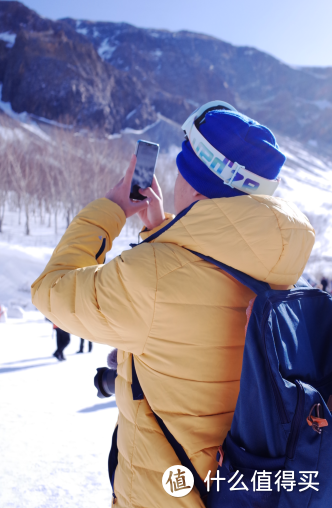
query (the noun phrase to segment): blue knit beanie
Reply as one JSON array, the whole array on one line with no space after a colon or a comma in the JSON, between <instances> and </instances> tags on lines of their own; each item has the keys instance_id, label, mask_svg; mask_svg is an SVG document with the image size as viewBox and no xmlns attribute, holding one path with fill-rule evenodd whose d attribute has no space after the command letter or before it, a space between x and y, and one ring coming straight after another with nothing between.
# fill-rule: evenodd
<instances>
[{"instance_id":1,"label":"blue knit beanie","mask_svg":"<svg viewBox=\"0 0 332 508\"><path fill-rule=\"evenodd\" d=\"M204 123L199 126L199 130L207 141L231 161L244 166L248 170L269 180L275 180L278 176L286 158L279 148L273 133L266 127L238 112L219 110L213 110L206 114ZM246 194L245 193L229 186L203 163L194 152L189 141L183 141L182 150L178 155L176 161L178 169L185 180L198 192L209 198L232 197Z\"/></svg>"}]
</instances>

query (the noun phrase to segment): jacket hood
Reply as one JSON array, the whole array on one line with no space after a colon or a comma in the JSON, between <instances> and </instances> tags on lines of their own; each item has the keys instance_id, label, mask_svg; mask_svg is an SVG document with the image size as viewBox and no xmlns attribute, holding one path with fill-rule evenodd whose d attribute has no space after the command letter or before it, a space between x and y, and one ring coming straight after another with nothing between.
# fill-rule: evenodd
<instances>
[{"instance_id":1,"label":"jacket hood","mask_svg":"<svg viewBox=\"0 0 332 508\"><path fill-rule=\"evenodd\" d=\"M203 254L235 268L259 280L278 285L290 285L295 284L303 272L315 241L315 232L306 216L292 203L277 197L269 196L248 195L229 198L223 198L203 200L196 203L184 213L179 214L173 221L150 237L150 242L172 243Z\"/></svg>"}]
</instances>

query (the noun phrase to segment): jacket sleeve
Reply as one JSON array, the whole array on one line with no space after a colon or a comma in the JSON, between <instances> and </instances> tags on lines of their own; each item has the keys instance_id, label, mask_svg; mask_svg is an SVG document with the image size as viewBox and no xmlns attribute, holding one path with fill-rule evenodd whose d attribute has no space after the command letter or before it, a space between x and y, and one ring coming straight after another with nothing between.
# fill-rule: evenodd
<instances>
[{"instance_id":1,"label":"jacket sleeve","mask_svg":"<svg viewBox=\"0 0 332 508\"><path fill-rule=\"evenodd\" d=\"M92 341L107 344L138 355L142 353L152 323L155 303L157 280L154 247L150 244L143 244L129 251L125 251L107 264L103 264L106 252L111 249L113 239L119 235L125 221L125 216L121 208L112 202L104 198L92 202L75 217L54 252L44 271L31 287L32 302L44 315L59 327L69 332Z\"/></svg>"}]
</instances>

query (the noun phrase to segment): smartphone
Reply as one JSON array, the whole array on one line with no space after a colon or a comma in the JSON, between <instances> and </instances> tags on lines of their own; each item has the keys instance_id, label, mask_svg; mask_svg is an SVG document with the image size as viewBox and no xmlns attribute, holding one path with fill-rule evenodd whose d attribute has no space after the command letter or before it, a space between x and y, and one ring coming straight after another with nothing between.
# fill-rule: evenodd
<instances>
[{"instance_id":1,"label":"smartphone","mask_svg":"<svg viewBox=\"0 0 332 508\"><path fill-rule=\"evenodd\" d=\"M140 194L138 189L150 187L152 184L154 172L159 152L159 144L154 143L138 139L135 154L137 159L131 187L130 196L131 199L140 200L146 199L146 197Z\"/></svg>"}]
</instances>

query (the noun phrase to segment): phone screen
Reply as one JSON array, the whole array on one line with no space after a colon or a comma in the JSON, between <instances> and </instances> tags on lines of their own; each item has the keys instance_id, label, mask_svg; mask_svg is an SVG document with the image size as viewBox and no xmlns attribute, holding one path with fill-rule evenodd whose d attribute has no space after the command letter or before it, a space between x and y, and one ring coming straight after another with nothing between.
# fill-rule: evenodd
<instances>
[{"instance_id":1,"label":"phone screen","mask_svg":"<svg viewBox=\"0 0 332 508\"><path fill-rule=\"evenodd\" d=\"M141 195L138 190L140 188L146 188L151 186L152 182L159 150L159 145L157 144L139 140L136 154L137 160L131 186L130 198L140 200L146 199L146 197Z\"/></svg>"}]
</instances>

